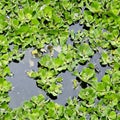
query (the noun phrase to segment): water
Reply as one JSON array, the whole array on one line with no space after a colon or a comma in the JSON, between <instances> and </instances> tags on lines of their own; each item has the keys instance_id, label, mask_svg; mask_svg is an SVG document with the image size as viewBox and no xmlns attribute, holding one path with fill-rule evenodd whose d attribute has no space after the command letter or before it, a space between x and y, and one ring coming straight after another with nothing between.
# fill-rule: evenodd
<instances>
[{"instance_id":1,"label":"water","mask_svg":"<svg viewBox=\"0 0 120 120\"><path fill-rule=\"evenodd\" d=\"M36 85L36 81L32 79L27 76L26 72L32 70L37 70L37 65L38 59L32 57L31 53L32 49L27 49L27 51L25 53L24 59L19 62L20 63L11 62L9 65L10 69L13 74L13 77L7 77L7 80L11 82L13 87L12 86L12 90L9 93L10 98L11 96L11 100L9 104L9 105L11 108L15 108L21 105L25 100L29 100L32 96L41 94L45 95L45 92L37 87Z\"/></svg>"},{"instance_id":2,"label":"water","mask_svg":"<svg viewBox=\"0 0 120 120\"><path fill-rule=\"evenodd\" d=\"M73 80L77 78L71 74L71 73L67 71L63 72L58 75L59 76L63 78L63 82L62 83L63 85L62 90L62 94L58 95L59 96L55 99L53 99L46 95L46 92L41 89L37 87L36 82L36 81L31 78L28 77L26 73L28 71L32 70L37 71L37 68L38 64L37 64L39 60L37 58L33 58L33 57L31 54L32 48L26 50L24 58L18 63L13 62L9 64L9 66L11 70L12 73L14 74L13 77L7 77L7 81L8 79L12 84L13 88L9 93L10 98L11 96L11 100L9 104L9 105L11 108L15 108L23 104L25 102L23 101L30 100L30 99L32 96L36 96L40 94L42 94L48 99L50 99L59 104L64 105L65 105L68 98L77 97L80 89L85 87L84 83L80 82L77 88L75 90L73 87ZM96 73L96 75L99 81L101 81L102 76L105 74L106 69L110 69L109 68L108 66L104 67L100 65L99 61L100 57L100 55L101 54L97 53L91 58L90 62L97 65L97 66L100 71L99 73ZM84 65L78 65L77 69L80 73L85 66L86 68L89 62Z\"/></svg>"},{"instance_id":3,"label":"water","mask_svg":"<svg viewBox=\"0 0 120 120\"><path fill-rule=\"evenodd\" d=\"M73 85L72 81L77 78L70 73L71 72L66 71L62 73L61 73L57 76L61 76L63 79L63 83L62 81L63 86L62 90L62 94L58 95L58 97L53 99L49 96L47 96L46 92L36 86L36 81L31 78L28 77L26 73L28 71L32 70L37 71L38 67L38 63L39 59L32 56L31 52L33 49L34 48L30 48L26 50L24 58L18 63L12 62L9 65L10 68L12 73L14 74L13 77L7 77L7 81L8 79L12 84L13 88L12 89L9 93L9 95L11 98L9 105L11 108L15 108L18 107L24 103L24 101L29 100L32 96L36 96L40 94L42 94L47 98L45 99L50 99L59 104L65 105L69 97L72 98L75 96L77 97L80 89L83 88L88 87L82 82L80 82L78 86L79 87L75 89L74 90ZM104 66L106 67L101 66L99 61L100 59L100 53L97 52L91 59L90 62L89 62L84 65L78 65L77 68L80 73L84 67L87 67L88 63L92 62L92 63L96 65L97 69L99 69L99 72L96 72L96 75L98 79L98 81L101 81L101 79L105 73L106 69L110 69L110 67L108 66ZM70 25L70 30L74 30L76 34L77 30L81 30L83 26L78 25L80 24ZM73 41L70 40L70 37L67 42L67 44L69 44L73 45ZM58 53L59 54L55 49L54 53L54 57L57 57ZM12 50L12 47L11 48Z\"/></svg>"},{"instance_id":4,"label":"water","mask_svg":"<svg viewBox=\"0 0 120 120\"><path fill-rule=\"evenodd\" d=\"M64 72L59 74L59 76L63 78L63 83L62 94L58 95L58 98L55 100L53 100L59 104L65 105L67 100L68 100L69 96L71 99L74 95L75 96L77 97L80 89L80 87L78 84L78 88L74 89L73 86L73 80L77 78L70 73L71 72L66 71Z\"/></svg>"},{"instance_id":5,"label":"water","mask_svg":"<svg viewBox=\"0 0 120 120\"><path fill-rule=\"evenodd\" d=\"M42 94L47 98L45 99L50 99L58 103L59 104L65 105L67 100L70 96L77 96L79 91L79 89L78 88L74 90L72 80L73 80L77 77L71 75L71 73L67 71L63 73L60 73L59 76L63 77L63 83L62 94L61 94L56 98L58 99L53 99L46 95L46 92L38 87L37 88L36 81L31 78L28 77L26 73L28 71L32 70L37 71L37 68L38 64L37 64L39 60L31 55L32 48L30 48L26 50L24 58L18 63L12 62L9 65L10 69L13 74L13 77L7 77L7 80L11 82L13 87L12 86L12 90L9 93L11 100L9 104L10 107L12 108L16 108L23 104L25 102L23 101L30 100L30 99L32 96L36 96L40 94ZM56 54L55 55L56 57Z\"/></svg>"},{"instance_id":6,"label":"water","mask_svg":"<svg viewBox=\"0 0 120 120\"><path fill-rule=\"evenodd\" d=\"M99 72L96 72L96 76L97 76L99 82L100 82L105 73L107 69L111 69L110 68L108 65L104 66L103 67L100 63L100 55L97 51L96 55L95 53L91 60L90 62L91 62L95 65L96 69L98 69Z\"/></svg>"},{"instance_id":7,"label":"water","mask_svg":"<svg viewBox=\"0 0 120 120\"><path fill-rule=\"evenodd\" d=\"M73 42L70 38L70 36L67 41L67 44L73 45Z\"/></svg>"},{"instance_id":8,"label":"water","mask_svg":"<svg viewBox=\"0 0 120 120\"><path fill-rule=\"evenodd\" d=\"M76 34L78 31L83 29L83 25L81 25L78 23L76 24L74 24L70 26L69 30L71 31L72 29Z\"/></svg>"}]
</instances>

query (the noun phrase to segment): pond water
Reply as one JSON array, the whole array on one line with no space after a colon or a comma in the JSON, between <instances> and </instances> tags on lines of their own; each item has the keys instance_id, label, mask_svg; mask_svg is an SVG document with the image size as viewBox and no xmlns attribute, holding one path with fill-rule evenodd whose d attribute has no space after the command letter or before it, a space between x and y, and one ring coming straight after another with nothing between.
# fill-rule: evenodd
<instances>
[{"instance_id":1,"label":"pond water","mask_svg":"<svg viewBox=\"0 0 120 120\"><path fill-rule=\"evenodd\" d=\"M11 100L9 104L11 108L14 108L19 106L24 102L22 101L29 100L32 96L36 95L41 94L45 95L45 92L44 91L39 89L36 85L36 81L32 79L31 79L27 76L26 72L32 70L30 69L35 70L37 70L37 65L38 59L33 58L31 54L32 49L27 49L27 51L25 53L24 59L19 62L20 63L11 62L9 65L10 69L13 74L13 77L7 77L7 80L11 82L13 87L11 91L9 93L10 98L11 96Z\"/></svg>"},{"instance_id":2,"label":"pond water","mask_svg":"<svg viewBox=\"0 0 120 120\"><path fill-rule=\"evenodd\" d=\"M30 48L26 50L24 58L18 63L12 62L9 65L10 69L13 74L13 77L7 77L7 80L11 82L13 87L11 91L9 93L11 100L9 104L10 107L13 108L19 107L21 105L27 100L31 100L29 99L33 96L36 96L40 94L42 94L47 98L45 99L50 99L59 104L65 105L69 97L71 98L78 95L79 91L82 88L80 87L85 87L83 82L79 83L78 88L74 89L73 86L73 85L72 81L77 78L70 73L71 72L66 71L62 73L58 74L63 78L63 83L62 94L58 95L58 97L54 99L47 95L46 92L36 86L36 81L31 78L28 77L26 73L28 71L33 70L37 71L38 63L39 60L38 59L33 57L31 53L31 52L33 49L34 48ZM95 55L91 58L90 62L91 62L96 65L96 66L99 70L99 73L95 74L100 82L102 77L105 73L106 69L108 69L111 67L107 66L104 67L99 64L100 55L99 53L95 53ZM74 30L76 33L79 29L80 30L84 27L78 24L74 24L76 25L71 25L69 30ZM84 65L78 65L76 69L78 69L78 71L80 71L85 67L87 67L88 63ZM67 42L67 44L69 44L73 45L73 43L69 38ZM56 51L54 54L54 55L56 58L58 53Z\"/></svg>"},{"instance_id":3,"label":"pond water","mask_svg":"<svg viewBox=\"0 0 120 120\"><path fill-rule=\"evenodd\" d=\"M83 25L81 25L78 23L74 24L69 27L70 32L72 30L76 33L80 30L84 29L83 28Z\"/></svg>"},{"instance_id":4,"label":"pond water","mask_svg":"<svg viewBox=\"0 0 120 120\"><path fill-rule=\"evenodd\" d=\"M63 73L59 74L59 76L63 77L63 90L62 88L63 93L59 95L56 99L53 99L46 95L46 92L41 89L37 87L36 82L36 81L31 78L28 77L26 73L27 71L34 70L36 71L37 70L37 66L38 60L37 58L33 58L31 52L33 49L31 48L26 50L24 58L18 63L12 62L9 65L10 68L13 75L12 77L7 77L7 80L11 82L13 87L12 86L12 90L9 93L10 98L11 96L11 100L9 104L9 105L11 108L15 108L23 104L24 101L28 100L33 96L37 95L42 94L47 98L45 99L50 99L60 104L65 105L67 100L70 96L77 96L79 91L79 89L73 89L73 85L72 80L76 78L75 77L74 75L73 77L71 73L67 71Z\"/></svg>"},{"instance_id":5,"label":"pond water","mask_svg":"<svg viewBox=\"0 0 120 120\"><path fill-rule=\"evenodd\" d=\"M78 88L74 89L73 86L73 80L77 78L70 73L71 72L66 71L64 72L59 74L59 76L63 78L63 81L62 85L63 83L62 94L58 95L57 99L55 100L54 101L59 104L65 105L69 97L70 98L71 98L75 96L77 97L80 89L80 85L78 85Z\"/></svg>"},{"instance_id":6,"label":"pond water","mask_svg":"<svg viewBox=\"0 0 120 120\"><path fill-rule=\"evenodd\" d=\"M33 57L31 54L32 49L27 49L25 53L24 59L19 62L20 63L11 62L9 65L10 68L12 73L13 73L13 77L7 77L7 81L8 79L12 84L13 88L12 89L9 93L10 98L11 96L11 100L9 104L9 105L11 108L15 108L23 104L24 101L28 100L33 96L37 95L42 94L47 98L45 99L51 99L57 103L60 104L65 105L67 100L69 97L71 98L78 95L79 91L84 84L85 83L79 83L78 88L74 89L73 86L73 80L77 78L70 73L71 72L66 71L62 73L58 74L63 78L63 83L62 94L58 95L58 97L53 99L46 95L46 92L45 92L41 89L37 87L36 82L36 81L31 78L28 77L26 73L27 71L34 70L35 70L36 72L38 64L37 66L38 59ZM97 53L91 58L90 62L93 62L91 63L96 64L100 72L96 74L98 81L101 81L102 76L105 74L106 69L110 69L109 68L108 66L104 67L100 65L99 60L100 56L99 53ZM80 71L85 67L87 67L88 63L84 65L78 65L76 69L78 69L78 71Z\"/></svg>"}]
</instances>

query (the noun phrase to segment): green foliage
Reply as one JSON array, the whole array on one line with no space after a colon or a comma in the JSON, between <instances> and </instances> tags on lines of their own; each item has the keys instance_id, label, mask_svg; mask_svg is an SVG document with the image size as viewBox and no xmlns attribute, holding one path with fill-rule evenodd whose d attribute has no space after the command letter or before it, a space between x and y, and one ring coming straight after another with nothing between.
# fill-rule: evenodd
<instances>
[{"instance_id":1,"label":"green foliage","mask_svg":"<svg viewBox=\"0 0 120 120\"><path fill-rule=\"evenodd\" d=\"M95 103L94 102L95 97L96 99L96 93L94 89L90 87L88 87L88 88L80 90L79 95L80 98L89 102L89 104Z\"/></svg>"},{"instance_id":2,"label":"green foliage","mask_svg":"<svg viewBox=\"0 0 120 120\"><path fill-rule=\"evenodd\" d=\"M78 87L78 83L76 79L74 79L73 82L74 89L76 89Z\"/></svg>"},{"instance_id":3,"label":"green foliage","mask_svg":"<svg viewBox=\"0 0 120 120\"><path fill-rule=\"evenodd\" d=\"M105 65L109 63L110 63L110 59L108 53L107 52L103 52L101 55L101 61L103 65Z\"/></svg>"},{"instance_id":4,"label":"green foliage","mask_svg":"<svg viewBox=\"0 0 120 120\"><path fill-rule=\"evenodd\" d=\"M85 63L85 62L90 60L90 56L91 56L95 53L93 51L87 43L84 43L80 45L78 43L77 48L77 50L78 56L80 60L80 63Z\"/></svg>"},{"instance_id":5,"label":"green foliage","mask_svg":"<svg viewBox=\"0 0 120 120\"><path fill-rule=\"evenodd\" d=\"M39 72L34 72L32 71L27 73L29 77L31 77L35 79L37 79L37 83L39 87L40 87L44 90L50 94L53 94L51 95L56 96L60 93L62 93L61 89L62 85L63 84L59 84L62 82L62 78L61 77L57 77L56 71L52 70L48 70L45 68L43 69L41 68L37 71Z\"/></svg>"},{"instance_id":6,"label":"green foliage","mask_svg":"<svg viewBox=\"0 0 120 120\"><path fill-rule=\"evenodd\" d=\"M80 74L80 79L85 82L89 82L87 81L89 80L95 76L95 71L93 69L87 68L83 68L82 72Z\"/></svg>"},{"instance_id":7,"label":"green foliage","mask_svg":"<svg viewBox=\"0 0 120 120\"><path fill-rule=\"evenodd\" d=\"M120 16L119 18L120 10L119 11L120 5L119 0L110 1L102 0L103 1L98 0L92 1L94 0L64 0L60 1L54 0L35 0L11 0L13 1L5 0L1 0L0 5L0 120L23 120L27 119L32 120L38 119L39 120L88 120L87 116L89 116L91 120L119 120L120 116L118 112L120 111L120 38L119 34L120 28ZM40 59L39 64L38 71L27 71L28 76L33 78L37 81L38 86L48 93L54 96L57 96L62 93L62 78L58 75L63 71L67 70L73 73L78 79L73 80L73 87L75 88L79 85L78 82L83 82L88 87L84 88L81 88L77 98L69 99L66 106L59 105L49 100L45 100L44 96L40 95L33 97L28 101L25 102L23 106L15 109L10 109L8 104L10 100L8 93L12 87L11 83L6 80L6 77L12 75L8 64L14 60L20 61L23 56L26 49L34 46L34 50L32 51L32 55L36 56ZM101 55L100 62L101 65L108 65L112 68L106 71L100 82L97 81L96 74L96 69L95 65L91 63L80 72L76 70L77 65L84 64L89 61L96 51ZM76 34L73 30L69 32L69 26L77 22L83 25L83 29L78 31ZM53 46L53 50L57 45L62 48L56 52L58 52L57 58L51 55L50 50L46 49L46 45ZM74 45L66 44L69 36L70 36ZM83 12L83 7L86 9Z\"/></svg>"}]
</instances>

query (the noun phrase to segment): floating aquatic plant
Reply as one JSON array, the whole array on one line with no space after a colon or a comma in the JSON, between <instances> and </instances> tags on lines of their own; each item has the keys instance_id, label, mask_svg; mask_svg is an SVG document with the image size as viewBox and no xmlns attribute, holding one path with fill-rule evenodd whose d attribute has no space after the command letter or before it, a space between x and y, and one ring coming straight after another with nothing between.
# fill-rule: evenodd
<instances>
[{"instance_id":1,"label":"floating aquatic plant","mask_svg":"<svg viewBox=\"0 0 120 120\"><path fill-rule=\"evenodd\" d=\"M38 119L43 120L47 119L52 120L69 120L84 120L88 119L95 120L103 119L114 120L120 120L120 63L120 38L119 34L120 28L120 16L119 18L120 10L120 5L119 0L110 1L110 0L107 1L103 0L102 1L96 0L95 1L89 0L70 0L72 1L64 0L60 1L54 0L53 1L49 0L33 0L15 0L9 1L1 0L0 5L0 119L2 120L23 119L21 120L28 119L33 120ZM38 86L48 93L54 96L57 96L62 93L62 78L58 76L61 72L67 70L73 73L77 77L73 82L75 89L78 85L78 81L87 84L87 87L81 89L78 95L78 98L69 99L66 106L63 106L49 100L45 100L44 96L40 95L33 97L22 106L15 109L11 109L8 104L10 100L8 93L12 87L11 83L6 80L6 76L10 76L11 74L8 64L13 61L20 61L24 55L24 51L32 46L36 49L32 51L32 55L37 56L39 59L38 71L27 71L28 76L33 78L37 81ZM101 65L108 65L112 68L106 71L100 82L97 81L96 72L96 68L93 64L89 64L88 67L83 68L81 72L75 70L77 65L82 64L82 65L89 61L96 51L101 55L100 62ZM73 31L69 31L69 26L77 22L83 25L83 30L81 30L76 33ZM46 45L50 46L51 45L53 49L49 49L50 54L46 53L44 55ZM74 45L66 45L69 36L70 36ZM54 57L53 50L54 48L58 53L57 57ZM57 46L61 46L58 49Z\"/></svg>"}]
</instances>

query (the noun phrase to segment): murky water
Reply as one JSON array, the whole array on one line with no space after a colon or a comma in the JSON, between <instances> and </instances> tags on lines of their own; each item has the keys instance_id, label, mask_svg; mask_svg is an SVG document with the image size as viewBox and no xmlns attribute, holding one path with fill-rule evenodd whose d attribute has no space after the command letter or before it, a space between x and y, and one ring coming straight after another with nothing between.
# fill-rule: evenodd
<instances>
[{"instance_id":1,"label":"murky water","mask_svg":"<svg viewBox=\"0 0 120 120\"><path fill-rule=\"evenodd\" d=\"M37 65L38 59L33 57L31 54L32 49L27 49L27 51L25 53L24 59L22 60L18 63L13 62L9 64L9 68L10 67L12 73L14 74L13 77L7 77L7 81L8 80L12 83L13 87L13 88L9 93L10 98L11 96L11 100L9 104L9 105L11 108L15 108L23 104L24 101L28 100L33 96L37 95L42 94L48 99L48 98L51 99L50 97L46 95L46 92L45 92L41 89L37 87L36 82L36 81L31 78L28 77L26 73L28 71L33 70L37 71ZM67 100L70 96L71 99L74 95L75 96L77 97L80 89L82 88L80 87L85 87L84 83L79 83L78 88L74 89L73 86L73 80L77 78L70 73L71 72L66 71L64 72L59 74L63 79L63 83L62 94L58 95L58 97L52 101L58 102L56 103L60 104L65 105ZM91 63L96 64L100 72L96 74L97 77L100 82L102 77L105 73L106 69L110 69L109 68L108 66L104 67L101 66L99 62L100 55L99 54L99 53L97 53L91 58L90 62L93 62ZM77 69L81 72L84 67L87 67L88 63L84 65L78 65Z\"/></svg>"},{"instance_id":2,"label":"murky water","mask_svg":"<svg viewBox=\"0 0 120 120\"><path fill-rule=\"evenodd\" d=\"M11 72L15 75L12 77L7 77L7 81L8 79L12 84L13 88L9 93L10 98L11 96L11 100L9 104L9 105L11 108L15 108L23 104L24 102L24 101L28 100L33 96L38 96L36 95L43 94L46 98L47 99L51 99L51 98L45 94L47 93L45 92L41 89L37 87L36 82L36 81L31 78L28 77L26 73L28 71L33 70L37 71L38 63L39 59L33 57L31 53L31 52L33 49L34 48L30 48L26 50L24 58L19 63L11 62L9 65ZM71 72L66 71L64 72L59 74L63 79L63 83L62 94L58 95L59 96L55 99L52 99L53 101L59 104L65 105L69 97L71 98L75 96L77 97L80 89L86 87L86 85L82 82L79 83L78 88L75 89L74 90L73 85L72 81L77 78L70 73ZM76 69L78 69L78 71L83 71L81 70L85 67L87 67L88 63L92 62L92 63L96 65L97 69L99 69L99 70L98 74L96 71L96 75L98 79L98 81L101 81L101 79L105 73L106 69L109 69L108 65L104 67L100 65L100 61L99 63L100 58L100 54L98 53L96 53L87 64L83 65L78 65ZM80 30L84 27L77 24L70 26L70 30L74 30L75 32L75 33L79 30ZM67 44L69 44L73 45L73 43L69 38L67 42ZM56 50L54 53L54 57L57 57L58 53Z\"/></svg>"},{"instance_id":3,"label":"murky water","mask_svg":"<svg viewBox=\"0 0 120 120\"><path fill-rule=\"evenodd\" d=\"M72 97L73 95L76 96L78 95L79 90L78 88L74 90L72 80L76 79L75 78L71 73L67 71L63 73L60 73L59 76L63 77L63 83L62 94L61 94L56 98L58 99L51 99L48 95L47 97L46 92L41 89L37 87L36 82L36 81L31 78L28 77L26 73L28 71L33 70L37 71L37 65L38 59L33 57L31 54L32 49L27 49L25 53L25 55L23 59L18 63L13 62L9 64L12 74L13 72L13 77L7 77L7 80L11 82L13 87L11 91L9 93L10 98L11 96L11 100L9 104L9 105L11 108L15 108L23 104L24 102L24 101L28 100L33 96L37 95L42 94L48 99L50 99L60 104L65 105L67 100L70 96Z\"/></svg>"}]
</instances>

